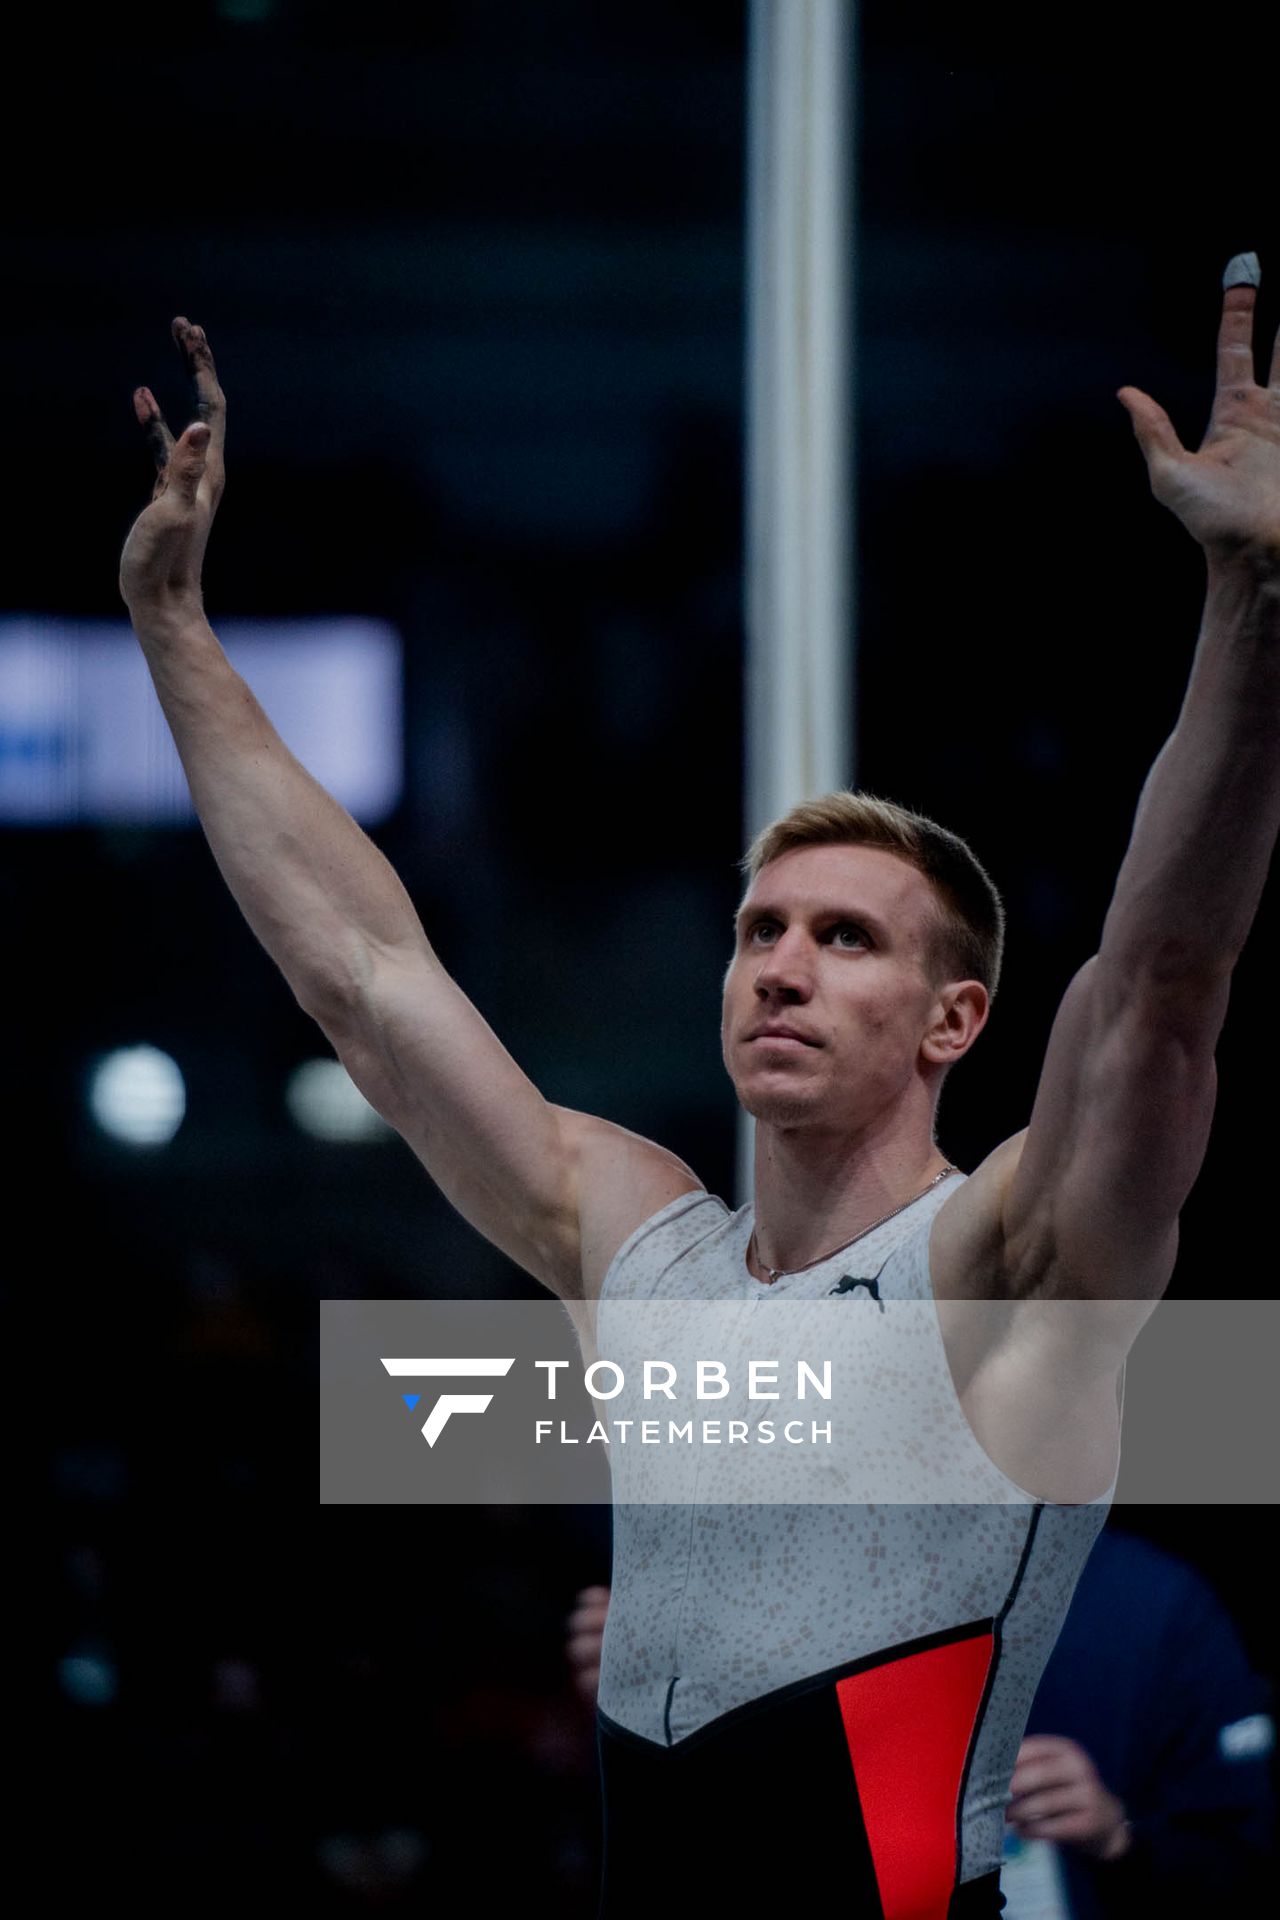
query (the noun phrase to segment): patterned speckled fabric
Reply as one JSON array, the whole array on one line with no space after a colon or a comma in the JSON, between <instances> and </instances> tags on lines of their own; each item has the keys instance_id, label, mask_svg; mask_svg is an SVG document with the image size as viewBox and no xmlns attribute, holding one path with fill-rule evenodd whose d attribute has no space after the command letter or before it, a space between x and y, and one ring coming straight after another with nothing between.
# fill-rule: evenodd
<instances>
[{"instance_id":1,"label":"patterned speckled fabric","mask_svg":"<svg viewBox=\"0 0 1280 1920\"><path fill-rule=\"evenodd\" d=\"M755 1703L789 1700L813 1678L903 1663L904 1655L974 1635L988 1650L965 1747L955 1815L956 1882L994 1873L1001 1857L1007 1787L1034 1693L1088 1553L1105 1519L1113 1489L1088 1504L1062 1507L1035 1500L999 1471L975 1438L956 1396L935 1316L912 1316L934 1344L919 1354L934 1441L975 1488L972 1505L845 1500L835 1505L617 1504L614 1511L613 1590L603 1648L599 1703L601 1721L616 1736L673 1750ZM927 1243L933 1218L964 1176L956 1173L884 1225L814 1267L764 1287L745 1264L754 1210L731 1211L703 1191L683 1196L642 1224L618 1252L602 1284L599 1324L602 1351L608 1346L610 1303L645 1300L749 1302L764 1317L779 1300L828 1300L841 1277L874 1277L883 1300L931 1301ZM920 1390L882 1405L876 1430L887 1452L910 1452L921 1415Z\"/></svg>"}]
</instances>

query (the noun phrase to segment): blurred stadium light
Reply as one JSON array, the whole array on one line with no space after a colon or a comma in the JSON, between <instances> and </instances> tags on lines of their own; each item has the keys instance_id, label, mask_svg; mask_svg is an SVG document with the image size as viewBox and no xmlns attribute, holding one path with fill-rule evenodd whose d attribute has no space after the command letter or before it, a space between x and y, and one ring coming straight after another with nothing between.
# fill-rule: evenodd
<instances>
[{"instance_id":1,"label":"blurred stadium light","mask_svg":"<svg viewBox=\"0 0 1280 1920\"><path fill-rule=\"evenodd\" d=\"M63 1656L57 1663L58 1682L63 1694L77 1706L100 1707L113 1705L118 1695L118 1671L114 1660L102 1650L81 1649Z\"/></svg>"},{"instance_id":2,"label":"blurred stadium light","mask_svg":"<svg viewBox=\"0 0 1280 1920\"><path fill-rule=\"evenodd\" d=\"M311 1136L333 1142L352 1143L389 1137L390 1129L360 1092L338 1060L314 1059L301 1063L290 1076L285 1095L288 1110L297 1127Z\"/></svg>"},{"instance_id":3,"label":"blurred stadium light","mask_svg":"<svg viewBox=\"0 0 1280 1920\"><path fill-rule=\"evenodd\" d=\"M89 1109L99 1128L110 1137L134 1146L160 1146L173 1138L184 1119L186 1104L185 1086L180 1069L171 1057L151 1045L144 1044L114 1051L102 1057L91 1070L88 1087Z\"/></svg>"}]
</instances>

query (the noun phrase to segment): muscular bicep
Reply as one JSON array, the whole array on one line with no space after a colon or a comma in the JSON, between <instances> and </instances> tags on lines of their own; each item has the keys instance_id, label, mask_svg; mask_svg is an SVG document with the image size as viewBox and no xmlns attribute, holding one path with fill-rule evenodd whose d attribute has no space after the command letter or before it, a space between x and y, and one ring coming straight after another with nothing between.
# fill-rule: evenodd
<instances>
[{"instance_id":1,"label":"muscular bicep","mask_svg":"<svg viewBox=\"0 0 1280 1920\"><path fill-rule=\"evenodd\" d=\"M1213 1049L1226 1007L1226 983L1165 987L1149 982L1116 980L1094 958L1073 978L1055 1020L1031 1119L1002 1198L1005 1265L1015 1292L1109 1299L1153 1299L1162 1292L1172 1270L1179 1214L1204 1160L1216 1091Z\"/></svg>"},{"instance_id":2,"label":"muscular bicep","mask_svg":"<svg viewBox=\"0 0 1280 1920\"><path fill-rule=\"evenodd\" d=\"M614 1251L643 1219L700 1182L676 1156L612 1123L551 1104L525 1074L470 1000L440 965L424 938L420 944L383 951L374 960L357 1002L321 1022L344 1064L365 1097L405 1139L447 1199L478 1232L549 1289L567 1300L595 1294Z\"/></svg>"}]
</instances>

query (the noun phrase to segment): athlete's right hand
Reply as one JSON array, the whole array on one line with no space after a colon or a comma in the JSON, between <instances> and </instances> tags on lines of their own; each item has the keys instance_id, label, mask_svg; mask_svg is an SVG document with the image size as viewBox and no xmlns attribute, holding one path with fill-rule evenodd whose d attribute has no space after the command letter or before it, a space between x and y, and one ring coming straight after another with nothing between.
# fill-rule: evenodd
<instances>
[{"instance_id":1,"label":"athlete's right hand","mask_svg":"<svg viewBox=\"0 0 1280 1920\"><path fill-rule=\"evenodd\" d=\"M121 593L132 614L185 616L202 612L200 580L204 551L224 485L225 402L204 330L180 315L172 322L172 334L196 389L198 418L175 440L149 387L138 387L133 396L135 416L147 434L158 471L150 503L134 522L121 555L119 582Z\"/></svg>"}]
</instances>

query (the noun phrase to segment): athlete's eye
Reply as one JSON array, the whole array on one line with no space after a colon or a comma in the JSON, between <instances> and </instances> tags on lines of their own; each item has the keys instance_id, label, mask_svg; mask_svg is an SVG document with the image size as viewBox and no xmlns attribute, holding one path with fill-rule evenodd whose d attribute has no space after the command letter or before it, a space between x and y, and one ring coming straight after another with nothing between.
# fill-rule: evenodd
<instances>
[{"instance_id":1,"label":"athlete's eye","mask_svg":"<svg viewBox=\"0 0 1280 1920\"><path fill-rule=\"evenodd\" d=\"M832 944L843 950L851 950L858 945L869 946L870 943L863 929L855 923L841 923L831 929Z\"/></svg>"},{"instance_id":2,"label":"athlete's eye","mask_svg":"<svg viewBox=\"0 0 1280 1920\"><path fill-rule=\"evenodd\" d=\"M778 931L778 922L764 917L750 922L747 929L747 938L749 943L758 944L769 944L772 936Z\"/></svg>"}]
</instances>

